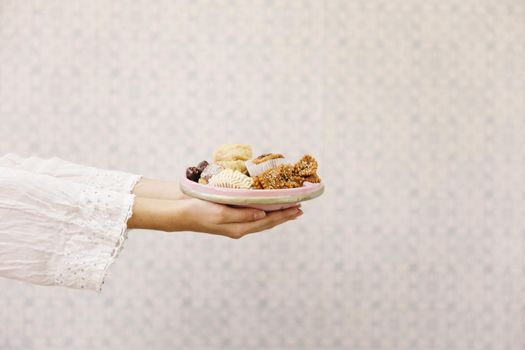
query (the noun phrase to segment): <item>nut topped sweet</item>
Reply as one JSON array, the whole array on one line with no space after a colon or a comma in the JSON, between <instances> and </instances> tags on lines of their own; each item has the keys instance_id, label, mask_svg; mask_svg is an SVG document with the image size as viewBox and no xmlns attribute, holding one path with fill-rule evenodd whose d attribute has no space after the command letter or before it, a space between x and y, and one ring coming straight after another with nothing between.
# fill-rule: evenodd
<instances>
[{"instance_id":1,"label":"nut topped sweet","mask_svg":"<svg viewBox=\"0 0 525 350\"><path fill-rule=\"evenodd\" d=\"M303 186L304 182L318 183L321 181L319 177L316 173L318 165L314 157L306 155L294 164L282 164L274 168L269 169L254 177L253 188L258 189L273 189L294 188Z\"/></svg>"},{"instance_id":2,"label":"nut topped sweet","mask_svg":"<svg viewBox=\"0 0 525 350\"><path fill-rule=\"evenodd\" d=\"M309 155L305 155L293 166L295 166L295 170L298 175L304 177L313 176L317 174L318 164L316 160L313 156Z\"/></svg>"}]
</instances>

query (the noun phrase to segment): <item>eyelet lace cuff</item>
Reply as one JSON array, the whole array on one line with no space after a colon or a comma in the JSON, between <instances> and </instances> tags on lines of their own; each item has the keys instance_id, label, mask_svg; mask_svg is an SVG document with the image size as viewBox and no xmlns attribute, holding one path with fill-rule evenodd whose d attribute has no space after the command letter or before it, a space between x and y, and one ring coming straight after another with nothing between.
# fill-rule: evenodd
<instances>
[{"instance_id":1,"label":"eyelet lace cuff","mask_svg":"<svg viewBox=\"0 0 525 350\"><path fill-rule=\"evenodd\" d=\"M113 191L80 184L60 178L0 166L0 235L2 239L0 246L0 277L12 278L42 285L55 285L100 291L108 270L120 252L127 237L127 221L131 217L135 198L133 194ZM139 177L134 176L125 181L130 190Z\"/></svg>"},{"instance_id":2,"label":"eyelet lace cuff","mask_svg":"<svg viewBox=\"0 0 525 350\"><path fill-rule=\"evenodd\" d=\"M65 245L61 263L55 280L56 284L74 288L91 289L100 292L109 269L123 248L124 243L127 238L127 222L132 215L133 205L135 196L131 194L125 194L109 191L104 191L94 188L84 188L81 192L79 207L83 213L75 224L81 229L77 232L71 233Z\"/></svg>"}]
</instances>

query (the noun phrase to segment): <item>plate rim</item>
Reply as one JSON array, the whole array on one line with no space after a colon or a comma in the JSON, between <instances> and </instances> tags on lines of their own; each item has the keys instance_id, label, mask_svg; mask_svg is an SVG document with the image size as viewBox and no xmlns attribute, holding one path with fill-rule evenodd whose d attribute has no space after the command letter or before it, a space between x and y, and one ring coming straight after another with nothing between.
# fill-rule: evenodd
<instances>
[{"instance_id":1,"label":"plate rim","mask_svg":"<svg viewBox=\"0 0 525 350\"><path fill-rule=\"evenodd\" d=\"M180 181L179 186L182 192L188 196L205 200L217 203L234 205L253 204L284 204L295 203L310 200L318 197L324 193L325 187L324 183L314 184L315 186L311 191L294 195L282 196L284 195L276 196L254 197L248 197L232 196L220 194L203 193L203 192L196 191L184 185L184 181ZM270 190L260 190L263 191L272 191ZM282 192L282 189L278 190Z\"/></svg>"}]
</instances>

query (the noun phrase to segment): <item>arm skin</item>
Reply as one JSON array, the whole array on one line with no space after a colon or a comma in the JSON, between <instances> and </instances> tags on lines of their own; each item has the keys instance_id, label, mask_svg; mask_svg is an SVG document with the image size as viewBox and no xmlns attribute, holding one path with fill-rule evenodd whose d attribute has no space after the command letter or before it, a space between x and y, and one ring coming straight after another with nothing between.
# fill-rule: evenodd
<instances>
[{"instance_id":1,"label":"arm skin","mask_svg":"<svg viewBox=\"0 0 525 350\"><path fill-rule=\"evenodd\" d=\"M128 228L149 229L169 232L182 231L191 231L215 234L221 235L236 239L240 238L247 234L266 230L298 217L303 214L299 206L283 210L266 213L260 210L247 208L233 208L225 205L217 204L185 196L180 190L177 182L143 179L135 186L134 193L136 197L133 209L133 214L128 223Z\"/></svg>"},{"instance_id":2,"label":"arm skin","mask_svg":"<svg viewBox=\"0 0 525 350\"><path fill-rule=\"evenodd\" d=\"M177 200L182 199L186 197L181 191L179 187L179 183L176 181L166 181L143 178L134 186L133 192L137 197L141 197L161 199L170 200Z\"/></svg>"}]
</instances>

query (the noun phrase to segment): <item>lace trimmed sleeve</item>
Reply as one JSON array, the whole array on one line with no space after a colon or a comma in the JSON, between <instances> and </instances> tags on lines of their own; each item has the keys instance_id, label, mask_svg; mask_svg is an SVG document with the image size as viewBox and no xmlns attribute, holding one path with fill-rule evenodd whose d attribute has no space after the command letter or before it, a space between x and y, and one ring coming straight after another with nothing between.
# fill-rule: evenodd
<instances>
[{"instance_id":1,"label":"lace trimmed sleeve","mask_svg":"<svg viewBox=\"0 0 525 350\"><path fill-rule=\"evenodd\" d=\"M0 167L4 167L32 172L50 176L71 181L76 183L88 185L96 188L109 190L118 192L131 193L134 187L142 176L118 171L95 168L66 161L62 159L55 157L48 159L44 159L36 157L23 158L13 154L8 154L0 157Z\"/></svg>"},{"instance_id":2,"label":"lace trimmed sleeve","mask_svg":"<svg viewBox=\"0 0 525 350\"><path fill-rule=\"evenodd\" d=\"M121 250L127 234L127 221L131 217L135 195L76 183L59 178L10 168L0 167L0 276L26 281L42 285L56 285L100 291L108 269Z\"/></svg>"}]
</instances>

